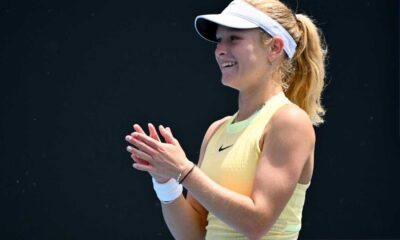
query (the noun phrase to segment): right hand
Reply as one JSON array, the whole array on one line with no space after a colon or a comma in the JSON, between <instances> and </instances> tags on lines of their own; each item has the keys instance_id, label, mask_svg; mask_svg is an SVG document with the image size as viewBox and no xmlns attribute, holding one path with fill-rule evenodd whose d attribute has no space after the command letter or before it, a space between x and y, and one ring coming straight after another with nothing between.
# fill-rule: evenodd
<instances>
[{"instance_id":1,"label":"right hand","mask_svg":"<svg viewBox=\"0 0 400 240\"><path fill-rule=\"evenodd\" d=\"M155 128L153 124L149 123L148 126L149 132L149 136L155 140L157 141L161 141ZM144 160L132 153L132 151L130 151L131 146L128 146L127 150L131 153L131 157L135 162L147 165L149 164L148 162ZM152 177L158 182L160 183L164 183L168 181L169 179L158 175L155 173L149 172ZM139 124L134 124L133 127L135 131L139 133L146 134Z\"/></svg>"}]
</instances>

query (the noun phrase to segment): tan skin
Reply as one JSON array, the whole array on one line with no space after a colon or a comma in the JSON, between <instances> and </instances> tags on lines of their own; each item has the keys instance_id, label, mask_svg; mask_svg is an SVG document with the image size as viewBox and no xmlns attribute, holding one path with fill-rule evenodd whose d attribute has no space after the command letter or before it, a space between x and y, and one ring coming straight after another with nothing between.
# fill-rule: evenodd
<instances>
[{"instance_id":1,"label":"tan skin","mask_svg":"<svg viewBox=\"0 0 400 240\"><path fill-rule=\"evenodd\" d=\"M250 239L257 239L264 235L273 225L292 195L297 184L306 184L310 182L313 171L315 136L311 121L306 113L295 105L287 105L276 112L267 125L260 140L261 153L254 183L252 194L247 196L234 192L219 185L202 172L199 168L195 168L182 184L188 191L188 195L185 199L182 195L172 203L167 205L162 205L164 218L173 236L177 239L204 239L207 214L211 212L217 217ZM275 36L269 45L265 45L261 43L258 29L245 30L236 30L223 27L219 27L217 31L218 44L215 53L217 61L221 67L222 75L222 83L239 91L239 109L236 121L240 121L248 117L266 101L282 90L279 84L275 84L280 80L275 73L283 56L283 40ZM134 167L138 170L148 172L160 182L164 182L171 178L176 178L179 172L187 173L193 165L187 158L177 139L173 135L171 129L160 126L158 130L165 142L160 141L156 129L150 124L148 137L138 125L134 126L135 131L127 137L127 141L136 147L128 147L131 157L135 160ZM205 148L209 140L215 131L227 118L213 122L206 133L201 147L199 165L203 159ZM228 69L223 67L226 62L235 62L234 66Z\"/></svg>"}]
</instances>

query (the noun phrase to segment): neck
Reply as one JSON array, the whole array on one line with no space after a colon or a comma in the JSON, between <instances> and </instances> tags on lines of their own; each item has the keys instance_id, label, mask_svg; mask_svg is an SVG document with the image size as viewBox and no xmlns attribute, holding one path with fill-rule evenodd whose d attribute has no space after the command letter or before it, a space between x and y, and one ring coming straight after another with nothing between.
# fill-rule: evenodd
<instances>
[{"instance_id":1,"label":"neck","mask_svg":"<svg viewBox=\"0 0 400 240\"><path fill-rule=\"evenodd\" d=\"M235 121L237 122L248 118L263 106L265 102L280 92L282 92L282 87L278 85L274 84L268 87L262 88L260 86L252 90L244 91L239 92L239 100L238 104L239 108L237 116Z\"/></svg>"}]
</instances>

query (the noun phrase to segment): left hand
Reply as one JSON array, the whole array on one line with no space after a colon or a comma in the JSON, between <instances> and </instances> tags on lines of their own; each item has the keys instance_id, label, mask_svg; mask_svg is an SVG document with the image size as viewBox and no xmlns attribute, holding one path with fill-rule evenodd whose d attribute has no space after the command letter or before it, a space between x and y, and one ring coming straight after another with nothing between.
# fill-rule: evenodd
<instances>
[{"instance_id":1,"label":"left hand","mask_svg":"<svg viewBox=\"0 0 400 240\"><path fill-rule=\"evenodd\" d=\"M149 123L148 126L149 133L148 136L149 136L157 141L161 141L156 129L155 128L153 124ZM136 162L142 163L142 164L146 165L150 164L148 162L142 159L138 156L132 153L132 151L133 147L129 146L128 145L127 149L131 154L131 158ZM164 183L168 181L169 179L170 178L165 178L161 176L156 175L155 173L149 172L149 173L156 181L160 183ZM142 129L140 125L136 124L134 124L133 127L135 131L141 133L146 134L144 130Z\"/></svg>"},{"instance_id":2,"label":"left hand","mask_svg":"<svg viewBox=\"0 0 400 240\"><path fill-rule=\"evenodd\" d=\"M193 166L187 158L183 150L178 141L174 137L170 129L160 126L159 131L165 142L158 141L140 132L135 132L125 139L137 148L130 148L133 154L148 162L148 164L141 162L137 162L132 166L141 171L145 171L167 178L172 178L176 179L180 173L184 174L186 172Z\"/></svg>"}]
</instances>

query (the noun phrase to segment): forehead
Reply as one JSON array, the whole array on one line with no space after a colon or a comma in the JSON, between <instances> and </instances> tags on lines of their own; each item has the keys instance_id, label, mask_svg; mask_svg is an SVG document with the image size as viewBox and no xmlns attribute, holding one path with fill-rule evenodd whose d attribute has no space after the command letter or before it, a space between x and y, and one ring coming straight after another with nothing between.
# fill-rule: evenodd
<instances>
[{"instance_id":1,"label":"forehead","mask_svg":"<svg viewBox=\"0 0 400 240\"><path fill-rule=\"evenodd\" d=\"M219 25L218 24L216 31L216 35L218 36L226 34L247 34L251 35L255 34L259 34L259 28L247 29L243 29L231 28Z\"/></svg>"}]
</instances>

